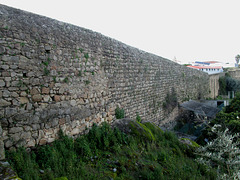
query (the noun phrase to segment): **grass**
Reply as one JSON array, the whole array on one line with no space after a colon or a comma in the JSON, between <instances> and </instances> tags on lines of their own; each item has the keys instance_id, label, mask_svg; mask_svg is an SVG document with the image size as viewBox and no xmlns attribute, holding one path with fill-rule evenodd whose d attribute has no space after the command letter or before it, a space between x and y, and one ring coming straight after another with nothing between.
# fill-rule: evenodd
<instances>
[{"instance_id":1,"label":"grass","mask_svg":"<svg viewBox=\"0 0 240 180\"><path fill-rule=\"evenodd\" d=\"M15 151L8 151L6 154L8 160L21 178L26 180L31 179L51 179L63 177L70 179L125 179L129 180L140 179L216 179L216 172L198 163L193 159L193 155L191 149L178 141L177 137L173 134L169 132L163 132L149 123L145 124L145 128L149 128L156 140L150 142L147 138L143 139L133 133L130 135L125 134L116 128L112 129L106 122L99 126L94 125L88 134L83 135L74 140L64 135L61 131L59 135L60 138L51 144L39 147L29 153L23 147Z\"/></svg>"}]
</instances>

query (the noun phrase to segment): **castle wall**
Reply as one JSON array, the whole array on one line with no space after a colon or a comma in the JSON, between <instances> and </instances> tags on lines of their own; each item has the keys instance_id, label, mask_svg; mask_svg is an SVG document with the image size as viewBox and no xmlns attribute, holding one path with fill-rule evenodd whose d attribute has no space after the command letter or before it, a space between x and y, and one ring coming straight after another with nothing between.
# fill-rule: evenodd
<instances>
[{"instance_id":1,"label":"castle wall","mask_svg":"<svg viewBox=\"0 0 240 180\"><path fill-rule=\"evenodd\" d=\"M124 109L127 117L135 118L137 111L143 120L153 122L158 125L162 122L170 111L166 108L167 97L175 94L179 103L189 99L199 99L209 95L209 79L208 74L182 66L164 58L137 49L92 31L45 17L0 5L0 113L1 123L3 130L3 141L6 148L23 146L28 147L52 142L57 136L57 132L61 129L68 135L75 136L84 132L86 128L90 128L94 123L99 124L105 121L111 123L115 118L115 108L118 106Z\"/></svg>"}]
</instances>

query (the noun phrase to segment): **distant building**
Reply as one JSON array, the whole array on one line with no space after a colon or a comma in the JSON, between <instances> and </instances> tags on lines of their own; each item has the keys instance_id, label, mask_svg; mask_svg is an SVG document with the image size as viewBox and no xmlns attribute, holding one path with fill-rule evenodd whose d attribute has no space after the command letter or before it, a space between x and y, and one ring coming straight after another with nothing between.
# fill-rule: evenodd
<instances>
[{"instance_id":1,"label":"distant building","mask_svg":"<svg viewBox=\"0 0 240 180\"><path fill-rule=\"evenodd\" d=\"M196 66L198 65L194 66L189 65L188 67L187 65L187 67L199 70L207 73L210 74L220 73L223 72L223 67L221 66L206 66L208 65L204 66Z\"/></svg>"},{"instance_id":2,"label":"distant building","mask_svg":"<svg viewBox=\"0 0 240 180\"><path fill-rule=\"evenodd\" d=\"M220 66L224 68L226 68L235 67L235 63L225 63L217 61L195 61L195 62L191 64L194 66Z\"/></svg>"}]
</instances>

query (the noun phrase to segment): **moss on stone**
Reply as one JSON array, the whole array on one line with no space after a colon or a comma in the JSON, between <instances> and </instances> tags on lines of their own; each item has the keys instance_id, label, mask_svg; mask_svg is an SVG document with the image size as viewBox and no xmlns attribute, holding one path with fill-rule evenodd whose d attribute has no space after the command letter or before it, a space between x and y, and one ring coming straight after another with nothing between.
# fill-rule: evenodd
<instances>
[{"instance_id":1,"label":"moss on stone","mask_svg":"<svg viewBox=\"0 0 240 180\"><path fill-rule=\"evenodd\" d=\"M194 141L187 138L181 138L180 141L185 143L186 144L190 145L191 147L196 148L200 147L201 146Z\"/></svg>"},{"instance_id":2,"label":"moss on stone","mask_svg":"<svg viewBox=\"0 0 240 180\"><path fill-rule=\"evenodd\" d=\"M132 121L134 122L130 122L131 133L134 135L137 135L135 136L145 138L149 140L155 141L156 138L155 137L149 128L143 124L137 121Z\"/></svg>"},{"instance_id":3,"label":"moss on stone","mask_svg":"<svg viewBox=\"0 0 240 180\"><path fill-rule=\"evenodd\" d=\"M155 135L159 134L157 135L162 134L164 133L164 131L154 124L150 122L144 122L146 123L141 123L143 124L149 129L150 129L153 134Z\"/></svg>"}]
</instances>

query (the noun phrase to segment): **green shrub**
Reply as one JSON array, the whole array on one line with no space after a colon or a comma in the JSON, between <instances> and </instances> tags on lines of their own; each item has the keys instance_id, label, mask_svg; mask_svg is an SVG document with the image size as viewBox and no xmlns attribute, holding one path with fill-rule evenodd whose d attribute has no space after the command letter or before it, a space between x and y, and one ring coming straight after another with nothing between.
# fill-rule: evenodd
<instances>
[{"instance_id":1,"label":"green shrub","mask_svg":"<svg viewBox=\"0 0 240 180\"><path fill-rule=\"evenodd\" d=\"M210 167L217 167L218 171L217 170L219 179L238 179L240 175L240 155L239 142L238 137L239 139L239 134L232 135L228 132L228 128L223 131L219 131L218 128L222 126L220 125L215 125L212 127L212 131L218 136L212 141L207 143L207 145L197 149L196 153L197 153L198 157L197 161L206 165Z\"/></svg>"},{"instance_id":2,"label":"green shrub","mask_svg":"<svg viewBox=\"0 0 240 180\"><path fill-rule=\"evenodd\" d=\"M144 131L148 137L143 140L143 136L135 136L125 134L118 129L112 129L106 122L99 126L93 125L88 134L82 135L74 140L64 135L62 131L59 132L59 139L49 145L38 147L30 153L26 152L22 147L15 152L8 152L7 158L19 175L24 179L71 179L127 179L131 180L138 179L213 179L217 178L211 169L205 170L203 165L196 163L191 157L186 154L186 147L171 133L165 133L156 126L149 123L143 123L133 121L137 127L141 129L141 135Z\"/></svg>"},{"instance_id":3,"label":"green shrub","mask_svg":"<svg viewBox=\"0 0 240 180\"><path fill-rule=\"evenodd\" d=\"M174 88L173 87L171 93L167 93L167 96L165 98L165 102L163 102L163 107L168 113L172 112L172 111L178 104L177 94Z\"/></svg>"},{"instance_id":4,"label":"green shrub","mask_svg":"<svg viewBox=\"0 0 240 180\"><path fill-rule=\"evenodd\" d=\"M140 122L141 124L141 118L138 112L136 114L136 121Z\"/></svg>"},{"instance_id":5,"label":"green shrub","mask_svg":"<svg viewBox=\"0 0 240 180\"><path fill-rule=\"evenodd\" d=\"M36 157L35 153L30 153L30 154L23 148L19 148L16 152L14 151L6 151L6 156L10 164L13 165L14 170L17 172L18 176L25 180L29 180L33 178L36 179L40 179L39 176L40 175L38 170L39 166L35 161Z\"/></svg>"},{"instance_id":6,"label":"green shrub","mask_svg":"<svg viewBox=\"0 0 240 180\"><path fill-rule=\"evenodd\" d=\"M120 109L118 106L115 110L115 113L116 119L121 119L125 117L125 114L124 109Z\"/></svg>"}]
</instances>

